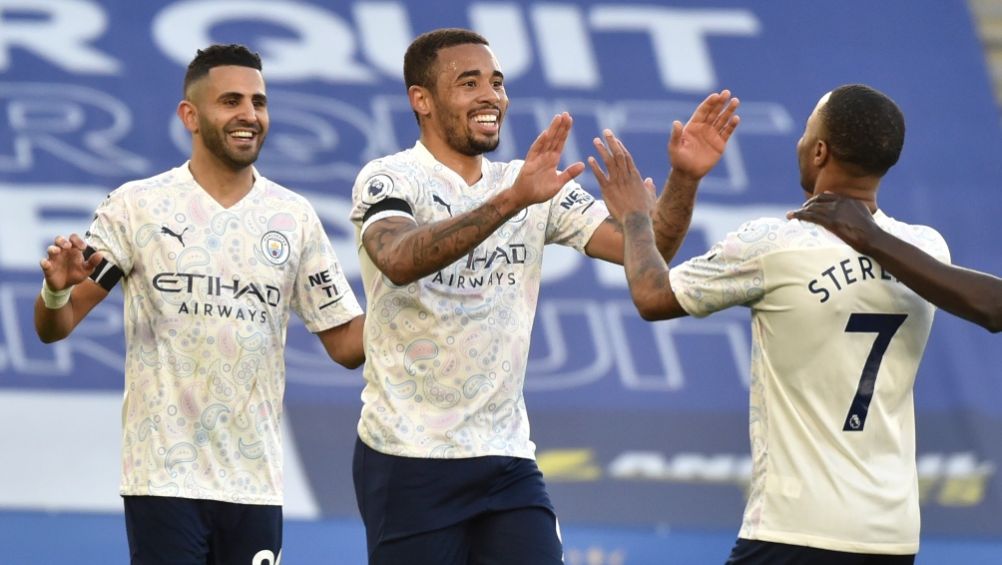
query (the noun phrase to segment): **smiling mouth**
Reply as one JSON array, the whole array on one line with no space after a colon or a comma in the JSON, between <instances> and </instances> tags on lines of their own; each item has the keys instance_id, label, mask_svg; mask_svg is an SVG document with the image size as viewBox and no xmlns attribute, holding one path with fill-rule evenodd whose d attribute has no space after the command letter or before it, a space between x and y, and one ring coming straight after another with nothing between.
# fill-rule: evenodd
<instances>
[{"instance_id":1,"label":"smiling mouth","mask_svg":"<svg viewBox=\"0 0 1002 565\"><path fill-rule=\"evenodd\" d=\"M477 130L490 134L496 133L499 129L500 119L499 115L491 113L489 114L474 114L472 117L472 121Z\"/></svg>"}]
</instances>

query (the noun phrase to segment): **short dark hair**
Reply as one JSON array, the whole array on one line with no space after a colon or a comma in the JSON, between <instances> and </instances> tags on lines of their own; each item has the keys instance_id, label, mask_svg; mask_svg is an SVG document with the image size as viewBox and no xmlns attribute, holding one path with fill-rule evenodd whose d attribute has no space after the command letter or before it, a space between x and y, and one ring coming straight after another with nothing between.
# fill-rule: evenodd
<instances>
[{"instance_id":1,"label":"short dark hair","mask_svg":"<svg viewBox=\"0 0 1002 565\"><path fill-rule=\"evenodd\" d=\"M239 44L216 44L197 51L196 55L188 65L183 84L183 94L186 98L191 84L208 75L211 69L220 66L240 66L252 68L261 71L262 67L260 55Z\"/></svg>"},{"instance_id":2,"label":"short dark hair","mask_svg":"<svg viewBox=\"0 0 1002 565\"><path fill-rule=\"evenodd\" d=\"M404 77L406 88L416 85L428 88L433 87L433 68L439 50L457 45L472 44L489 45L488 41L481 35L470 30L459 28L443 28L420 34L409 46L404 57Z\"/></svg>"},{"instance_id":3,"label":"short dark hair","mask_svg":"<svg viewBox=\"0 0 1002 565\"><path fill-rule=\"evenodd\" d=\"M858 167L862 173L881 176L898 161L904 143L905 127L903 114L895 102L882 92L862 84L848 84L834 89L820 112L830 151L834 157L845 163Z\"/></svg>"}]
</instances>

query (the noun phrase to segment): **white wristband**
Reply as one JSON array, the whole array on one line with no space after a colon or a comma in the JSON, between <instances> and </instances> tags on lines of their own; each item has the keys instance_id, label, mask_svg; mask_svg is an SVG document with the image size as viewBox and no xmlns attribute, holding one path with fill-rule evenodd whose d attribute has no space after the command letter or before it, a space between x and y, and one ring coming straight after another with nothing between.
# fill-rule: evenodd
<instances>
[{"instance_id":1,"label":"white wristband","mask_svg":"<svg viewBox=\"0 0 1002 565\"><path fill-rule=\"evenodd\" d=\"M43 277L43 283L41 293L41 297L47 309L59 309L66 305L69 301L73 286L67 288L59 291L52 291Z\"/></svg>"}]
</instances>

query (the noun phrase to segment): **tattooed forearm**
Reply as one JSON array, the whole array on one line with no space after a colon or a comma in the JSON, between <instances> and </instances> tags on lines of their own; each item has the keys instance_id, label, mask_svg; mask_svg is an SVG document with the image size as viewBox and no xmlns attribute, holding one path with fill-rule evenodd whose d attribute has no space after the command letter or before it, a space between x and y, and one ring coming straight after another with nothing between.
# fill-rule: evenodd
<instances>
[{"instance_id":1,"label":"tattooed forearm","mask_svg":"<svg viewBox=\"0 0 1002 565\"><path fill-rule=\"evenodd\" d=\"M671 262L681 245L688 231L693 212L698 181L684 179L671 173L658 200L653 219L654 223L655 241L658 250L666 262Z\"/></svg>"},{"instance_id":2,"label":"tattooed forearm","mask_svg":"<svg viewBox=\"0 0 1002 565\"><path fill-rule=\"evenodd\" d=\"M492 203L487 204L455 218L453 222L442 222L428 225L416 231L412 251L412 261L416 268L425 265L429 268L427 274L434 272L456 261L490 236L506 219Z\"/></svg>"},{"instance_id":3,"label":"tattooed forearm","mask_svg":"<svg viewBox=\"0 0 1002 565\"><path fill-rule=\"evenodd\" d=\"M409 218L393 217L381 220L370 226L364 234L363 241L366 251L378 268L395 284L407 284L444 268L461 258L485 240L514 213L505 214L496 202L490 201L478 208L444 221L418 226Z\"/></svg>"},{"instance_id":4,"label":"tattooed forearm","mask_svg":"<svg viewBox=\"0 0 1002 565\"><path fill-rule=\"evenodd\" d=\"M633 213L626 218L625 235L626 244L624 265L631 292L635 301L647 302L650 298L666 291L670 286L668 278L669 270L665 261L656 251L650 217L641 213Z\"/></svg>"}]
</instances>

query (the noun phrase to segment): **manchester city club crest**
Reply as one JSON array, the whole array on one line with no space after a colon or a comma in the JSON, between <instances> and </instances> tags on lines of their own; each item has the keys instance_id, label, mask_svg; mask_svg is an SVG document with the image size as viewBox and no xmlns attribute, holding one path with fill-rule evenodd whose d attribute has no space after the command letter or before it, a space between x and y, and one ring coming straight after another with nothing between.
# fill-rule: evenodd
<instances>
[{"instance_id":1,"label":"manchester city club crest","mask_svg":"<svg viewBox=\"0 0 1002 565\"><path fill-rule=\"evenodd\" d=\"M392 178L384 174L378 174L369 178L362 190L361 198L363 202L370 205L380 201L386 198L391 194L394 184Z\"/></svg>"},{"instance_id":2,"label":"manchester city club crest","mask_svg":"<svg viewBox=\"0 0 1002 565\"><path fill-rule=\"evenodd\" d=\"M269 231L262 236L261 243L261 249L267 260L273 264L278 265L284 264L288 260L291 249L288 239L282 233L275 231Z\"/></svg>"}]
</instances>

